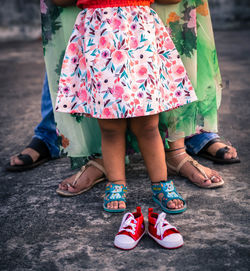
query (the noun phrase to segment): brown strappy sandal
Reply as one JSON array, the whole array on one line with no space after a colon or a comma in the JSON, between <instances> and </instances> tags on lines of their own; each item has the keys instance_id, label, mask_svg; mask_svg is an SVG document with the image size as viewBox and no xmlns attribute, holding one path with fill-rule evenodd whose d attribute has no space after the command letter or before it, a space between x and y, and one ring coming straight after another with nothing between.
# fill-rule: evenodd
<instances>
[{"instance_id":1,"label":"brown strappy sandal","mask_svg":"<svg viewBox=\"0 0 250 271\"><path fill-rule=\"evenodd\" d=\"M167 165L169 173L174 175L181 176L180 171L183 165L187 162L188 162L202 174L206 179L206 180L210 180L212 181L215 176L213 176L210 178L208 177L206 173L198 162L188 155L177 165L179 166L176 167L172 165L167 161ZM222 179L220 182L214 183L209 184L211 185L205 186L204 187L201 183L190 181L194 184L201 188L209 189L213 188L217 188L223 186L224 182ZM172 159L178 156L185 154L187 154L186 151L185 151L175 155L168 159ZM180 149L170 150L170 152L173 151L181 149L183 148L179 148ZM186 148L184 147L183 147L184 150Z\"/></svg>"},{"instance_id":2,"label":"brown strappy sandal","mask_svg":"<svg viewBox=\"0 0 250 271\"><path fill-rule=\"evenodd\" d=\"M87 164L81 167L80 171L76 174L74 182L71 184L66 184L70 187L76 187L74 186L78 183L77 182L81 176L86 170L88 167L93 166L100 170L102 173L103 171L103 175L102 177L97 179L89 186L77 192L70 192L67 190L63 190L59 188L56 191L59 195L71 197L71 196L75 196L83 193L89 190L96 184L100 182L105 180L106 172L103 166L92 160L90 160Z\"/></svg>"}]
</instances>

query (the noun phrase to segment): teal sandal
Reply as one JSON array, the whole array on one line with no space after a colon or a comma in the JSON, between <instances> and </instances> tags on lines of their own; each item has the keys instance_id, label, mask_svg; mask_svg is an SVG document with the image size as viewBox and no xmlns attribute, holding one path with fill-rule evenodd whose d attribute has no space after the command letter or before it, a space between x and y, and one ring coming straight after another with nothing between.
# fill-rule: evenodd
<instances>
[{"instance_id":1,"label":"teal sandal","mask_svg":"<svg viewBox=\"0 0 250 271\"><path fill-rule=\"evenodd\" d=\"M103 207L105 211L113 213L122 212L124 212L126 208L122 209L111 209L107 208L107 204L113 201L122 201L126 202L126 198L125 197L127 190L127 186L120 184L111 184L107 186L106 185L104 201Z\"/></svg>"},{"instance_id":2,"label":"teal sandal","mask_svg":"<svg viewBox=\"0 0 250 271\"><path fill-rule=\"evenodd\" d=\"M174 185L173 181L169 180L171 181L162 181L158 184L152 184L151 186L153 194L153 199L161 208L164 212L169 213L175 214L184 212L187 208L186 202L185 201L179 194L176 190ZM183 208L179 209L171 209L167 207L167 203L171 200L173 200L176 199L182 200L184 205ZM163 196L161 200L159 200L158 195L162 193L164 195Z\"/></svg>"}]
</instances>

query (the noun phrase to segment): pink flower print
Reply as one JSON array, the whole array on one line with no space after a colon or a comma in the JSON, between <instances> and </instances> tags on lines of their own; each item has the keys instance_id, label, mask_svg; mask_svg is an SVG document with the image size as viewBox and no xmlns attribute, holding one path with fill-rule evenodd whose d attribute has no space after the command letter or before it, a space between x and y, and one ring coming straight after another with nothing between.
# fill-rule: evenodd
<instances>
[{"instance_id":1,"label":"pink flower print","mask_svg":"<svg viewBox=\"0 0 250 271\"><path fill-rule=\"evenodd\" d=\"M121 51L122 50L119 50L115 51L112 55L112 60L115 65L119 65L123 64L124 60L125 62L126 57L125 52Z\"/></svg>"},{"instance_id":2,"label":"pink flower print","mask_svg":"<svg viewBox=\"0 0 250 271\"><path fill-rule=\"evenodd\" d=\"M117 85L115 86L114 87L111 92L112 92L113 96L117 99L122 98L122 96L124 92L124 90L122 86Z\"/></svg>"},{"instance_id":3,"label":"pink flower print","mask_svg":"<svg viewBox=\"0 0 250 271\"><path fill-rule=\"evenodd\" d=\"M139 42L137 38L133 37L131 37L130 42L130 48L132 49L136 49L138 46Z\"/></svg>"},{"instance_id":4,"label":"pink flower print","mask_svg":"<svg viewBox=\"0 0 250 271\"><path fill-rule=\"evenodd\" d=\"M101 57L105 59L108 57L109 57L110 53L109 50L103 50L101 54Z\"/></svg>"},{"instance_id":5,"label":"pink flower print","mask_svg":"<svg viewBox=\"0 0 250 271\"><path fill-rule=\"evenodd\" d=\"M177 90L175 93L176 98L177 97L180 97L182 93L180 90Z\"/></svg>"},{"instance_id":6,"label":"pink flower print","mask_svg":"<svg viewBox=\"0 0 250 271\"><path fill-rule=\"evenodd\" d=\"M99 90L101 87L101 82L99 81L96 85Z\"/></svg>"},{"instance_id":7,"label":"pink flower print","mask_svg":"<svg viewBox=\"0 0 250 271\"><path fill-rule=\"evenodd\" d=\"M115 103L113 103L112 106L113 110L116 111L118 110L117 104Z\"/></svg>"},{"instance_id":8,"label":"pink flower print","mask_svg":"<svg viewBox=\"0 0 250 271\"><path fill-rule=\"evenodd\" d=\"M140 98L143 98L143 94L144 93L140 92L136 95Z\"/></svg>"},{"instance_id":9,"label":"pink flower print","mask_svg":"<svg viewBox=\"0 0 250 271\"><path fill-rule=\"evenodd\" d=\"M70 90L71 89L67 86L66 85L63 89L63 92L66 94L68 94Z\"/></svg>"},{"instance_id":10,"label":"pink flower print","mask_svg":"<svg viewBox=\"0 0 250 271\"><path fill-rule=\"evenodd\" d=\"M144 116L144 111L142 107L140 106L138 106L135 111L134 115L138 117L139 116Z\"/></svg>"},{"instance_id":11,"label":"pink flower print","mask_svg":"<svg viewBox=\"0 0 250 271\"><path fill-rule=\"evenodd\" d=\"M109 108L104 108L103 111L103 116L108 119L109 119L113 117L113 113L111 112Z\"/></svg>"},{"instance_id":12,"label":"pink flower print","mask_svg":"<svg viewBox=\"0 0 250 271\"><path fill-rule=\"evenodd\" d=\"M183 65L175 65L173 68L173 75L177 78L184 77L185 73L185 69L184 69Z\"/></svg>"},{"instance_id":13,"label":"pink flower print","mask_svg":"<svg viewBox=\"0 0 250 271\"><path fill-rule=\"evenodd\" d=\"M79 99L83 102L86 102L87 100L87 93L86 89L81 89L78 94Z\"/></svg>"},{"instance_id":14,"label":"pink flower print","mask_svg":"<svg viewBox=\"0 0 250 271\"><path fill-rule=\"evenodd\" d=\"M115 30L119 29L119 28L121 24L121 20L120 20L116 18L115 17L112 21L112 26L114 31Z\"/></svg>"},{"instance_id":15,"label":"pink flower print","mask_svg":"<svg viewBox=\"0 0 250 271\"><path fill-rule=\"evenodd\" d=\"M134 99L134 102L136 105L141 103L140 102L138 99Z\"/></svg>"},{"instance_id":16,"label":"pink flower print","mask_svg":"<svg viewBox=\"0 0 250 271\"><path fill-rule=\"evenodd\" d=\"M78 58L79 57L75 56L71 59L71 63L73 64L76 64L78 62Z\"/></svg>"},{"instance_id":17,"label":"pink flower print","mask_svg":"<svg viewBox=\"0 0 250 271\"><path fill-rule=\"evenodd\" d=\"M139 65L141 66L137 66L136 69L136 74L138 77L138 78L142 79L146 79L148 76L148 72L147 67L143 66L145 65Z\"/></svg>"},{"instance_id":18,"label":"pink flower print","mask_svg":"<svg viewBox=\"0 0 250 271\"><path fill-rule=\"evenodd\" d=\"M134 84L132 86L132 90L133 92L137 92L138 90L138 85Z\"/></svg>"},{"instance_id":19,"label":"pink flower print","mask_svg":"<svg viewBox=\"0 0 250 271\"><path fill-rule=\"evenodd\" d=\"M42 14L46 14L47 12L48 7L47 6L44 1L45 0L40 0L40 10Z\"/></svg>"},{"instance_id":20,"label":"pink flower print","mask_svg":"<svg viewBox=\"0 0 250 271\"><path fill-rule=\"evenodd\" d=\"M130 27L132 31L135 31L137 29L137 25L138 24L134 23L133 24L132 23Z\"/></svg>"},{"instance_id":21,"label":"pink flower print","mask_svg":"<svg viewBox=\"0 0 250 271\"><path fill-rule=\"evenodd\" d=\"M196 26L196 10L194 9L192 9L189 14L191 18L190 19L187 25L188 28L195 28Z\"/></svg>"},{"instance_id":22,"label":"pink flower print","mask_svg":"<svg viewBox=\"0 0 250 271\"><path fill-rule=\"evenodd\" d=\"M57 111L58 107L60 108L60 109L65 111L66 110L70 110L71 106L71 103L69 99L65 97L62 97L59 101L57 105L59 106L57 107L56 108Z\"/></svg>"},{"instance_id":23,"label":"pink flower print","mask_svg":"<svg viewBox=\"0 0 250 271\"><path fill-rule=\"evenodd\" d=\"M130 96L128 94L124 94L122 97L122 100L126 102L130 99Z\"/></svg>"},{"instance_id":24,"label":"pink flower print","mask_svg":"<svg viewBox=\"0 0 250 271\"><path fill-rule=\"evenodd\" d=\"M77 25L75 26L77 30L78 30L81 35L84 35L86 32L86 28L84 23L82 21L79 25L75 24Z\"/></svg>"},{"instance_id":25,"label":"pink flower print","mask_svg":"<svg viewBox=\"0 0 250 271\"><path fill-rule=\"evenodd\" d=\"M175 48L174 44L171 39L167 38L164 43L164 45L165 49L169 50L173 50Z\"/></svg>"},{"instance_id":26,"label":"pink flower print","mask_svg":"<svg viewBox=\"0 0 250 271\"><path fill-rule=\"evenodd\" d=\"M178 102L178 99L177 98L173 98L172 101L174 104Z\"/></svg>"},{"instance_id":27,"label":"pink flower print","mask_svg":"<svg viewBox=\"0 0 250 271\"><path fill-rule=\"evenodd\" d=\"M177 88L175 84L173 83L172 82L169 86L169 90L172 92L174 92L176 89Z\"/></svg>"},{"instance_id":28,"label":"pink flower print","mask_svg":"<svg viewBox=\"0 0 250 271\"><path fill-rule=\"evenodd\" d=\"M72 57L73 56L78 54L78 47L77 43L70 43L67 50L67 54Z\"/></svg>"},{"instance_id":29,"label":"pink flower print","mask_svg":"<svg viewBox=\"0 0 250 271\"><path fill-rule=\"evenodd\" d=\"M106 37L100 37L99 42L99 47L100 49L107 48L107 41Z\"/></svg>"},{"instance_id":30,"label":"pink flower print","mask_svg":"<svg viewBox=\"0 0 250 271\"><path fill-rule=\"evenodd\" d=\"M167 101L169 100L169 95L167 94L164 95L164 100Z\"/></svg>"},{"instance_id":31,"label":"pink flower print","mask_svg":"<svg viewBox=\"0 0 250 271\"><path fill-rule=\"evenodd\" d=\"M79 62L79 66L80 70L86 70L86 59L83 57L82 57Z\"/></svg>"}]
</instances>

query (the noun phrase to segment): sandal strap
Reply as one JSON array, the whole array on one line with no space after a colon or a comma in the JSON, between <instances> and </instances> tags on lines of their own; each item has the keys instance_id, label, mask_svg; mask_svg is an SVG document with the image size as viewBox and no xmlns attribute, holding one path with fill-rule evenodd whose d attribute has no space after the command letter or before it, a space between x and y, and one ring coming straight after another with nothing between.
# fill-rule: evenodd
<instances>
[{"instance_id":1,"label":"sandal strap","mask_svg":"<svg viewBox=\"0 0 250 271\"><path fill-rule=\"evenodd\" d=\"M39 153L41 158L50 157L51 157L50 152L47 146L44 141L36 137L33 137L31 141L27 147L25 148L30 148L38 152Z\"/></svg>"},{"instance_id":2,"label":"sandal strap","mask_svg":"<svg viewBox=\"0 0 250 271\"><path fill-rule=\"evenodd\" d=\"M212 139L203 147L201 151L205 151L212 145L217 142L222 142L220 138L215 138L213 139Z\"/></svg>"},{"instance_id":3,"label":"sandal strap","mask_svg":"<svg viewBox=\"0 0 250 271\"><path fill-rule=\"evenodd\" d=\"M207 179L209 179L207 175L200 164L195 160L191 157L189 155L188 157L187 155L186 160L185 162L190 162L192 166L193 166ZM184 163L182 163L182 167L184 164ZM180 166L179 170L179 172L181 168Z\"/></svg>"},{"instance_id":4,"label":"sandal strap","mask_svg":"<svg viewBox=\"0 0 250 271\"><path fill-rule=\"evenodd\" d=\"M207 179L209 179L207 175L200 164L190 156L188 154L184 159L180 161L180 163L176 166L178 167L175 167L169 163L167 163L167 166L171 169L175 171L178 175L180 175L180 171L182 167L186 162L190 162L190 164L194 167ZM180 153L179 155L184 154L184 152ZM173 158L172 156L170 159ZM177 155L175 156L174 157L178 156Z\"/></svg>"},{"instance_id":5,"label":"sandal strap","mask_svg":"<svg viewBox=\"0 0 250 271\"><path fill-rule=\"evenodd\" d=\"M215 157L223 159L225 154L229 152L230 150L231 149L227 146L226 146L222 148L221 148L216 152Z\"/></svg>"},{"instance_id":6,"label":"sandal strap","mask_svg":"<svg viewBox=\"0 0 250 271\"><path fill-rule=\"evenodd\" d=\"M101 171L101 173L102 171L104 175L107 175L105 168L101 165L95 161L93 160L91 160L86 164L91 165L95 167Z\"/></svg>"},{"instance_id":7,"label":"sandal strap","mask_svg":"<svg viewBox=\"0 0 250 271\"><path fill-rule=\"evenodd\" d=\"M125 197L127 190L127 186L126 186L122 184L111 184L107 186L106 187L105 192L104 205L113 201L122 201L126 202L126 198Z\"/></svg>"},{"instance_id":8,"label":"sandal strap","mask_svg":"<svg viewBox=\"0 0 250 271\"><path fill-rule=\"evenodd\" d=\"M152 183L151 188L155 197L158 197L159 194L163 193L164 197L160 200L163 202L163 200L167 204L170 200L179 199L183 201L185 204L185 201L184 200L176 190L176 189L172 180L168 180L170 181L162 181L158 184L153 184Z\"/></svg>"},{"instance_id":9,"label":"sandal strap","mask_svg":"<svg viewBox=\"0 0 250 271\"><path fill-rule=\"evenodd\" d=\"M17 158L23 162L24 164L21 166L25 165L25 166L33 164L33 160L29 154L21 154L21 153L17 155Z\"/></svg>"},{"instance_id":10,"label":"sandal strap","mask_svg":"<svg viewBox=\"0 0 250 271\"><path fill-rule=\"evenodd\" d=\"M92 160L90 160L90 161L81 167L81 168L77 173L75 177L73 184L72 182L72 187L74 187L77 183L77 182L81 176L86 170L88 167L93 166L100 170L105 176L106 174L106 172L103 166Z\"/></svg>"}]
</instances>

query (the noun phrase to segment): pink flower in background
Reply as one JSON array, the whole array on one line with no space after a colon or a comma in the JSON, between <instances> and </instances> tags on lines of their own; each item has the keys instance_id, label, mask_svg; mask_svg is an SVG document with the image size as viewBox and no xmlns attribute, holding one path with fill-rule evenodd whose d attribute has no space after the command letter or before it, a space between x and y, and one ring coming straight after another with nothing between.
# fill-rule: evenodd
<instances>
[{"instance_id":1,"label":"pink flower in background","mask_svg":"<svg viewBox=\"0 0 250 271\"><path fill-rule=\"evenodd\" d=\"M45 4L44 0L40 0L40 9L42 14L46 14L48 9L47 5Z\"/></svg>"},{"instance_id":2,"label":"pink flower in background","mask_svg":"<svg viewBox=\"0 0 250 271\"><path fill-rule=\"evenodd\" d=\"M191 18L190 19L187 25L188 28L195 28L196 26L196 10L194 9L192 9L189 14Z\"/></svg>"}]
</instances>

